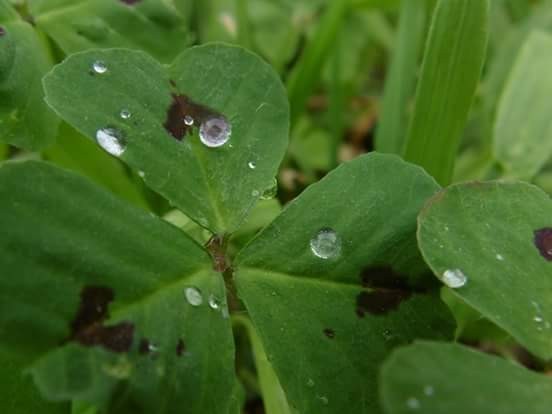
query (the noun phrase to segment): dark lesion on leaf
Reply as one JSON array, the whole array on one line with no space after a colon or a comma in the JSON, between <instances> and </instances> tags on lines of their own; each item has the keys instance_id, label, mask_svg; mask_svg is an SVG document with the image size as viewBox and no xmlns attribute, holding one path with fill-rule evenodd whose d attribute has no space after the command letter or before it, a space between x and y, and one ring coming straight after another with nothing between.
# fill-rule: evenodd
<instances>
[{"instance_id":1,"label":"dark lesion on leaf","mask_svg":"<svg viewBox=\"0 0 552 414\"><path fill-rule=\"evenodd\" d=\"M187 135L191 133L194 127L198 127L203 122L210 118L216 117L225 119L224 116L209 108L193 101L185 95L176 93L171 93L172 99L171 105L168 110L164 127L171 136L180 141ZM184 120L188 118L194 122L189 125ZM171 80L170 82L174 89L177 85Z\"/></svg>"},{"instance_id":2,"label":"dark lesion on leaf","mask_svg":"<svg viewBox=\"0 0 552 414\"><path fill-rule=\"evenodd\" d=\"M82 289L80 297L81 301L76 315L71 324L71 334L67 341L75 341L85 346L102 346L107 349L117 353L128 352L132 346L134 334L134 324L124 321L107 327L103 323L109 317L108 309L108 304L114 300L114 294L112 289L104 286L87 286Z\"/></svg>"},{"instance_id":3,"label":"dark lesion on leaf","mask_svg":"<svg viewBox=\"0 0 552 414\"><path fill-rule=\"evenodd\" d=\"M179 339L176 348L176 354L179 358L180 357L186 352L186 347L184 341L181 339Z\"/></svg>"},{"instance_id":4,"label":"dark lesion on leaf","mask_svg":"<svg viewBox=\"0 0 552 414\"><path fill-rule=\"evenodd\" d=\"M408 299L415 293L424 293L428 290L424 287L413 286L407 277L396 272L390 266L372 266L362 270L360 274L361 283L364 288L371 289L362 291L357 294L355 311L358 317L363 318L366 314L379 315L384 315L398 308L402 302Z\"/></svg>"},{"instance_id":5,"label":"dark lesion on leaf","mask_svg":"<svg viewBox=\"0 0 552 414\"><path fill-rule=\"evenodd\" d=\"M542 257L548 261L552 261L552 228L548 227L543 228L534 231L534 243Z\"/></svg>"},{"instance_id":6,"label":"dark lesion on leaf","mask_svg":"<svg viewBox=\"0 0 552 414\"><path fill-rule=\"evenodd\" d=\"M4 36L6 33L5 29L3 28L5 27L0 26L0 36Z\"/></svg>"}]
</instances>

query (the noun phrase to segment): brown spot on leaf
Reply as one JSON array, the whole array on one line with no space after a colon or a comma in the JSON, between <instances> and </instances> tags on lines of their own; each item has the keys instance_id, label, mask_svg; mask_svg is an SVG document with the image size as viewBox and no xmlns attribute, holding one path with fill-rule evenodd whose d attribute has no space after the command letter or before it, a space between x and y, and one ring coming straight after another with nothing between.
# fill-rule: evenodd
<instances>
[{"instance_id":1,"label":"brown spot on leaf","mask_svg":"<svg viewBox=\"0 0 552 414\"><path fill-rule=\"evenodd\" d=\"M6 32L4 28L0 26L0 36L2 36L6 34Z\"/></svg>"},{"instance_id":2,"label":"brown spot on leaf","mask_svg":"<svg viewBox=\"0 0 552 414\"><path fill-rule=\"evenodd\" d=\"M393 310L397 309L401 302L409 298L411 295L411 291L391 290L385 290L379 289L372 291L363 291L358 294L356 300L356 312L359 317L364 317L367 312L374 315L383 315Z\"/></svg>"},{"instance_id":3,"label":"brown spot on leaf","mask_svg":"<svg viewBox=\"0 0 552 414\"><path fill-rule=\"evenodd\" d=\"M103 323L108 317L108 305L114 298L113 290L107 287L99 286L86 286L81 292L81 301L76 315L71 325L71 333L69 340L75 341L85 346L102 346L111 351L119 353L128 351L132 345L134 333L134 325L129 322L121 322L115 325L109 326L104 326Z\"/></svg>"},{"instance_id":4,"label":"brown spot on leaf","mask_svg":"<svg viewBox=\"0 0 552 414\"><path fill-rule=\"evenodd\" d=\"M184 95L172 94L173 101L167 112L167 117L163 127L177 140L182 140L185 135L189 134L194 126L197 126L210 117L221 116L214 111L202 105L196 103ZM190 117L194 120L194 125L187 125L184 121L185 117ZM174 85L173 81L170 83Z\"/></svg>"},{"instance_id":5,"label":"brown spot on leaf","mask_svg":"<svg viewBox=\"0 0 552 414\"><path fill-rule=\"evenodd\" d=\"M540 253L547 261L552 261L552 228L548 227L544 228L534 231L534 242Z\"/></svg>"},{"instance_id":6,"label":"brown spot on leaf","mask_svg":"<svg viewBox=\"0 0 552 414\"><path fill-rule=\"evenodd\" d=\"M181 339L179 339L179 340L176 347L176 355L179 357L183 355L186 351L186 347L184 341Z\"/></svg>"},{"instance_id":7,"label":"brown spot on leaf","mask_svg":"<svg viewBox=\"0 0 552 414\"><path fill-rule=\"evenodd\" d=\"M331 339L335 338L335 331L333 329L329 328L325 328L323 331L324 335L329 338Z\"/></svg>"}]
</instances>

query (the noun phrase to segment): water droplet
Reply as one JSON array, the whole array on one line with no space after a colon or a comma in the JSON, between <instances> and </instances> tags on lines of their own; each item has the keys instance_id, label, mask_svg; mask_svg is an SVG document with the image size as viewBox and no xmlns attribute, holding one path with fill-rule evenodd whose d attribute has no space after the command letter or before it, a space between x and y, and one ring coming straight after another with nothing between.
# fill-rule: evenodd
<instances>
[{"instance_id":1,"label":"water droplet","mask_svg":"<svg viewBox=\"0 0 552 414\"><path fill-rule=\"evenodd\" d=\"M251 193L252 196L254 197L258 197L260 196L260 192L257 190L253 190Z\"/></svg>"},{"instance_id":2,"label":"water droplet","mask_svg":"<svg viewBox=\"0 0 552 414\"><path fill-rule=\"evenodd\" d=\"M318 257L324 259L328 259L333 258L339 256L341 249L341 241L339 236L333 229L329 228L323 228L316 233L316 234L310 241L310 247L313 254Z\"/></svg>"},{"instance_id":3,"label":"water droplet","mask_svg":"<svg viewBox=\"0 0 552 414\"><path fill-rule=\"evenodd\" d=\"M320 400L323 405L328 405L329 401L327 397L326 396L322 396L318 395L315 397Z\"/></svg>"},{"instance_id":4,"label":"water droplet","mask_svg":"<svg viewBox=\"0 0 552 414\"><path fill-rule=\"evenodd\" d=\"M430 385L428 385L424 387L424 394L427 396L432 396L434 393L434 388Z\"/></svg>"},{"instance_id":5,"label":"water droplet","mask_svg":"<svg viewBox=\"0 0 552 414\"><path fill-rule=\"evenodd\" d=\"M315 383L313 379L311 378L310 377L307 381L307 383L306 383L308 387L312 387L310 388L314 387Z\"/></svg>"},{"instance_id":6,"label":"water droplet","mask_svg":"<svg viewBox=\"0 0 552 414\"><path fill-rule=\"evenodd\" d=\"M406 403L407 407L412 410L416 410L420 408L420 402L415 398L409 398Z\"/></svg>"},{"instance_id":7,"label":"water droplet","mask_svg":"<svg viewBox=\"0 0 552 414\"><path fill-rule=\"evenodd\" d=\"M117 156L121 156L124 152L126 148L126 143L121 133L113 128L101 128L96 133L96 139L98 143L104 150L112 155Z\"/></svg>"},{"instance_id":8,"label":"water droplet","mask_svg":"<svg viewBox=\"0 0 552 414\"><path fill-rule=\"evenodd\" d=\"M262 193L261 198L263 200L269 200L275 198L277 194L278 190L278 183L276 178L274 178L273 181L269 187Z\"/></svg>"},{"instance_id":9,"label":"water droplet","mask_svg":"<svg viewBox=\"0 0 552 414\"><path fill-rule=\"evenodd\" d=\"M185 125L190 126L194 125L194 119L190 115L186 115L184 118L184 121Z\"/></svg>"},{"instance_id":10,"label":"water droplet","mask_svg":"<svg viewBox=\"0 0 552 414\"><path fill-rule=\"evenodd\" d=\"M466 284L467 280L467 276L459 269L450 269L443 272L442 280L448 287L453 288L458 288L462 287Z\"/></svg>"},{"instance_id":11,"label":"water droplet","mask_svg":"<svg viewBox=\"0 0 552 414\"><path fill-rule=\"evenodd\" d=\"M104 74L106 71L107 73L107 68L106 64L102 61L95 61L92 66L93 71L98 74Z\"/></svg>"},{"instance_id":12,"label":"water droplet","mask_svg":"<svg viewBox=\"0 0 552 414\"><path fill-rule=\"evenodd\" d=\"M248 167L253 170L256 168L256 163L252 161L251 161L249 162L248 163Z\"/></svg>"},{"instance_id":13,"label":"water droplet","mask_svg":"<svg viewBox=\"0 0 552 414\"><path fill-rule=\"evenodd\" d=\"M213 148L222 146L230 139L231 133L231 126L224 118L218 117L212 117L201 123L199 134L201 142L208 147L212 147Z\"/></svg>"},{"instance_id":14,"label":"water droplet","mask_svg":"<svg viewBox=\"0 0 552 414\"><path fill-rule=\"evenodd\" d=\"M203 302L203 298L201 293L200 290L194 287L189 287L185 289L185 295L186 299L190 305L195 306L200 306Z\"/></svg>"},{"instance_id":15,"label":"water droplet","mask_svg":"<svg viewBox=\"0 0 552 414\"><path fill-rule=\"evenodd\" d=\"M500 261L503 261L504 259L504 257L500 254L496 254L496 259Z\"/></svg>"},{"instance_id":16,"label":"water droplet","mask_svg":"<svg viewBox=\"0 0 552 414\"><path fill-rule=\"evenodd\" d=\"M385 340L389 340L392 339L393 335L391 331L388 329L387 329L383 331L383 336Z\"/></svg>"},{"instance_id":17,"label":"water droplet","mask_svg":"<svg viewBox=\"0 0 552 414\"><path fill-rule=\"evenodd\" d=\"M534 321L538 323L542 323L543 322L543 318L539 315L537 315L534 317Z\"/></svg>"},{"instance_id":18,"label":"water droplet","mask_svg":"<svg viewBox=\"0 0 552 414\"><path fill-rule=\"evenodd\" d=\"M120 113L120 117L125 120L126 120L130 119L132 115L130 111L127 109L122 109Z\"/></svg>"},{"instance_id":19,"label":"water droplet","mask_svg":"<svg viewBox=\"0 0 552 414\"><path fill-rule=\"evenodd\" d=\"M140 176L143 180L145 177L145 172L140 170L141 171L138 171L139 178Z\"/></svg>"},{"instance_id":20,"label":"water droplet","mask_svg":"<svg viewBox=\"0 0 552 414\"><path fill-rule=\"evenodd\" d=\"M219 310L221 305L219 299L215 296L212 293L209 297L208 302L210 307L214 310Z\"/></svg>"},{"instance_id":21,"label":"water droplet","mask_svg":"<svg viewBox=\"0 0 552 414\"><path fill-rule=\"evenodd\" d=\"M158 352L159 348L156 344L150 343L148 345L148 349L149 353L154 353Z\"/></svg>"}]
</instances>

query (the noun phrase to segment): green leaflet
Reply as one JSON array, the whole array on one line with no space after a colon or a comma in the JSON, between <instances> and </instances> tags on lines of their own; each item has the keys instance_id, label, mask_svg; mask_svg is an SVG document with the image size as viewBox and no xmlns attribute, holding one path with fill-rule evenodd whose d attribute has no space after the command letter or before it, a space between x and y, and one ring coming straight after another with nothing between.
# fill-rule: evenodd
<instances>
[{"instance_id":1,"label":"green leaflet","mask_svg":"<svg viewBox=\"0 0 552 414\"><path fill-rule=\"evenodd\" d=\"M420 215L418 235L419 245L426 261L438 277L446 282L446 271L458 269L468 278L465 285L453 289L453 293L511 335L534 354L546 359L552 359L552 264L546 256L550 245L546 229L552 227L550 217L552 202L547 194L527 183L476 182L452 186L432 198Z\"/></svg>"},{"instance_id":2,"label":"green leaflet","mask_svg":"<svg viewBox=\"0 0 552 414\"><path fill-rule=\"evenodd\" d=\"M44 163L26 162L0 166L0 226L2 230L0 264L0 341L4 348L25 358L26 366L44 396L57 401L75 399L92 403L114 413L179 413L185 404L189 413L227 413L233 403L234 376L231 328L226 313L224 286L221 276L212 270L212 261L203 249L178 229L147 213L129 206L83 179ZM191 287L201 290L203 300L199 306L192 306L184 292ZM220 302L218 309L212 309L207 302L212 297Z\"/></svg>"},{"instance_id":3,"label":"green leaflet","mask_svg":"<svg viewBox=\"0 0 552 414\"><path fill-rule=\"evenodd\" d=\"M114 128L125 138L126 148L120 159L144 176L145 183L201 225L217 233L231 232L239 227L266 188L270 187L287 145L288 123L288 106L283 86L274 71L257 57L241 48L217 44L190 48L179 56L168 69L141 52L118 49L90 51L73 55L46 76L44 82L48 102L62 118L85 135L95 140L99 129ZM227 144L218 148L210 148L200 143L197 125L189 129L192 133L181 137L180 142L163 126L169 123L174 128L184 130L184 113L189 100L225 117L231 125L231 137ZM99 61L106 65L107 71L101 74L95 73L91 66ZM125 119L121 117L121 110L128 110L132 117Z\"/></svg>"},{"instance_id":4,"label":"green leaflet","mask_svg":"<svg viewBox=\"0 0 552 414\"><path fill-rule=\"evenodd\" d=\"M45 148L55 140L59 120L45 103L40 79L51 68L53 61L42 37L28 22L22 20L9 4L8 0L0 0L0 140L18 147L33 150Z\"/></svg>"},{"instance_id":5,"label":"green leaflet","mask_svg":"<svg viewBox=\"0 0 552 414\"><path fill-rule=\"evenodd\" d=\"M485 57L488 32L489 0L440 0L435 9L425 50L420 79L417 89L414 112L410 124L406 142L405 159L422 166L442 185L447 185L451 178L458 146L478 83Z\"/></svg>"},{"instance_id":6,"label":"green leaflet","mask_svg":"<svg viewBox=\"0 0 552 414\"><path fill-rule=\"evenodd\" d=\"M426 284L425 268L415 245L415 218L424 201L438 190L438 185L420 169L390 155L371 154L346 163L306 190L294 201L237 256L235 267L238 293L246 305L270 361L286 394L290 407L300 413L339 413L346 407L350 413L378 413L376 374L382 361L395 346L407 343L416 337L450 339L454 328L450 313L437 297L428 293L411 295L406 285L417 286ZM338 254L325 260L312 253L311 242L322 229L332 229L340 240ZM395 280L390 268L404 275L404 279Z\"/></svg>"},{"instance_id":7,"label":"green leaflet","mask_svg":"<svg viewBox=\"0 0 552 414\"><path fill-rule=\"evenodd\" d=\"M442 343L418 342L394 353L384 364L381 373L381 395L386 414L403 414L417 412L428 414L486 414L490 413L513 414L548 414L552 405L552 379L544 375L540 375L516 364L460 345Z\"/></svg>"}]
</instances>

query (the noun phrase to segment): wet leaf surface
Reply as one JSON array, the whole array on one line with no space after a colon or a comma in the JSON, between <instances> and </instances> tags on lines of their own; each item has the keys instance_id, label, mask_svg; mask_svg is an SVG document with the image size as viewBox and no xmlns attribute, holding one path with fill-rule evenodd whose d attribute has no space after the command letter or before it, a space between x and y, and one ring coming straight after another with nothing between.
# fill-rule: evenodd
<instances>
[{"instance_id":1,"label":"wet leaf surface","mask_svg":"<svg viewBox=\"0 0 552 414\"><path fill-rule=\"evenodd\" d=\"M232 335L229 320L224 317L224 284L220 275L212 271L212 261L203 249L179 230L158 218L128 205L79 177L44 163L26 162L0 166L0 226L2 230L0 264L0 340L4 348L27 360L26 367L45 397L59 401L71 399L92 402L112 413L180 413L184 404L190 413L228 413L234 384ZM201 306L193 306L186 299L185 290L190 286L202 293ZM221 298L221 306L216 311L207 305L209 295ZM143 352L143 338L148 340L148 354ZM122 388L126 391L121 394L112 394Z\"/></svg>"},{"instance_id":2,"label":"wet leaf surface","mask_svg":"<svg viewBox=\"0 0 552 414\"><path fill-rule=\"evenodd\" d=\"M424 257L438 278L446 281L447 270L457 269L466 277L465 283L452 290L453 293L510 334L533 353L545 359L552 359L552 264L548 258L550 245L547 228L552 226L551 216L552 202L547 194L532 185L521 183L488 182L456 185L445 190L429 201L419 218L419 243Z\"/></svg>"},{"instance_id":3,"label":"wet leaf surface","mask_svg":"<svg viewBox=\"0 0 552 414\"><path fill-rule=\"evenodd\" d=\"M343 165L309 188L295 200L239 254L236 264L236 281L239 294L245 303L265 349L293 410L303 413L341 413L345 408L352 413L381 413L377 399L377 372L382 361L395 346L408 343L417 337L450 339L455 325L449 312L434 293L417 288L426 284L427 272L415 244L415 218L426 199L439 190L438 185L420 169L390 155L370 154ZM326 229L324 238L319 239L320 229ZM337 237L327 237L330 228ZM331 245L337 241L340 248Z\"/></svg>"},{"instance_id":4,"label":"wet leaf surface","mask_svg":"<svg viewBox=\"0 0 552 414\"><path fill-rule=\"evenodd\" d=\"M168 69L143 53L126 50L97 50L73 55L51 72L44 80L48 103L69 123L91 139L100 138L106 149L143 175L146 185L158 192L201 225L219 233L235 230L245 219L264 191L272 182L287 145L288 123L288 106L284 88L273 70L254 55L240 48L220 45L208 45L189 49L179 56ZM216 149L204 145L199 136L204 113L225 118L231 128L230 140ZM193 127L184 128L186 114L195 117ZM123 146L114 150L113 141L118 139ZM121 117L121 110L129 111L131 117ZM182 129L175 128L181 114ZM250 162L255 162L255 170L248 166Z\"/></svg>"}]
</instances>

